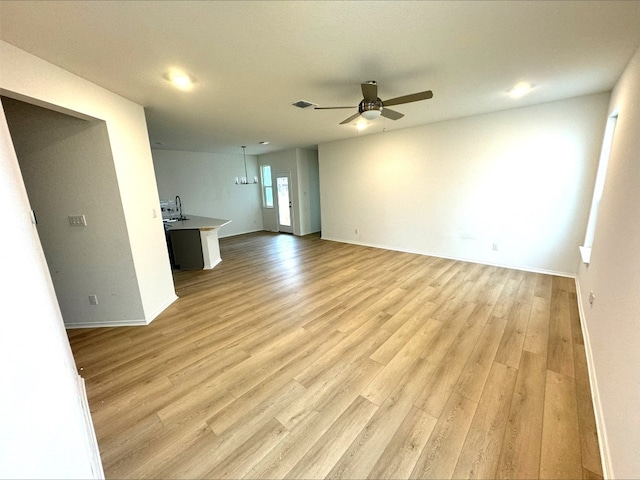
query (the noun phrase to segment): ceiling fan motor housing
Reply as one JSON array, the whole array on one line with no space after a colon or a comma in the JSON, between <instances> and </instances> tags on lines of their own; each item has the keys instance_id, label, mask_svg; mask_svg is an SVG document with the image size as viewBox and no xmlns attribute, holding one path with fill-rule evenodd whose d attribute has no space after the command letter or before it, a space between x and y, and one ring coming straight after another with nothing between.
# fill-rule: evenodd
<instances>
[{"instance_id":1,"label":"ceiling fan motor housing","mask_svg":"<svg viewBox=\"0 0 640 480\"><path fill-rule=\"evenodd\" d=\"M358 107L359 114L364 118L368 120L372 120L376 118L382 114L383 107L383 103L380 98L377 98L376 101L368 101L367 99L363 99L360 103Z\"/></svg>"},{"instance_id":2,"label":"ceiling fan motor housing","mask_svg":"<svg viewBox=\"0 0 640 480\"><path fill-rule=\"evenodd\" d=\"M361 101L358 107L359 113L361 114L368 111L378 111L382 112L383 108L383 103L380 98L377 98L375 102L371 102L364 99Z\"/></svg>"}]
</instances>

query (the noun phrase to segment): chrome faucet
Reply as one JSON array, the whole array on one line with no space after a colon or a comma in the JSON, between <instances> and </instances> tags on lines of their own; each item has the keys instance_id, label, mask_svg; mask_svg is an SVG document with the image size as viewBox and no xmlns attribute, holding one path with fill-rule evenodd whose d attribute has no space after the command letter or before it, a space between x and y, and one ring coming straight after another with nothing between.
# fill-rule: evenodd
<instances>
[{"instance_id":1,"label":"chrome faucet","mask_svg":"<svg viewBox=\"0 0 640 480\"><path fill-rule=\"evenodd\" d=\"M181 199L180 196L176 196L175 198L175 202L176 208L178 212L178 218L179 220L183 220L184 218L183 214L182 209Z\"/></svg>"}]
</instances>

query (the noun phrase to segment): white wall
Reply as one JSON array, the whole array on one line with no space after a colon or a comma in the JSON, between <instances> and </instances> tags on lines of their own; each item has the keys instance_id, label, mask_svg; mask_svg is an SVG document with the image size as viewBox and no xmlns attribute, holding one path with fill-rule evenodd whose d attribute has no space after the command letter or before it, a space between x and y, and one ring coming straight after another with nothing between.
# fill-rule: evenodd
<instances>
[{"instance_id":1,"label":"white wall","mask_svg":"<svg viewBox=\"0 0 640 480\"><path fill-rule=\"evenodd\" d=\"M578 280L583 318L583 329L589 341L586 345L593 383L597 385L598 402L596 412L600 425L600 439L605 442L606 478L640 478L640 231L640 48L627 67L613 91L607 113L619 112L589 265L580 264ZM592 308L588 302L590 290L596 295Z\"/></svg>"},{"instance_id":2,"label":"white wall","mask_svg":"<svg viewBox=\"0 0 640 480\"><path fill-rule=\"evenodd\" d=\"M143 108L98 86L23 51L5 42L0 41L0 92L4 95L63 112L77 112L106 122L110 144L135 271L146 323L150 321L176 299L162 223L158 210L158 196Z\"/></svg>"},{"instance_id":3,"label":"white wall","mask_svg":"<svg viewBox=\"0 0 640 480\"><path fill-rule=\"evenodd\" d=\"M318 154L317 150L297 149L298 195L300 203L299 207L300 225L300 235L304 235L321 231L320 199L319 182L319 173Z\"/></svg>"},{"instance_id":4,"label":"white wall","mask_svg":"<svg viewBox=\"0 0 640 480\"><path fill-rule=\"evenodd\" d=\"M577 247L583 240L609 94L604 93L460 119L420 127L370 135L319 145L322 233L323 238L530 270L572 275L576 273L578 258Z\"/></svg>"},{"instance_id":5,"label":"white wall","mask_svg":"<svg viewBox=\"0 0 640 480\"><path fill-rule=\"evenodd\" d=\"M60 307L66 326L128 323L144 320L144 314L137 281L105 123L101 121L87 121L4 97L2 101L32 209L36 212L39 234ZM68 221L68 215L84 214L87 221L87 227L71 227ZM90 305L88 295L97 295L98 305Z\"/></svg>"},{"instance_id":6,"label":"white wall","mask_svg":"<svg viewBox=\"0 0 640 480\"><path fill-rule=\"evenodd\" d=\"M223 237L263 230L261 210L260 184L236 185L234 178L244 176L244 163L242 154L234 155L163 150L152 150L158 188L161 200L172 200L179 194L183 207L183 212L187 214L231 220L231 223L221 228L218 236ZM249 181L259 174L256 156L246 155Z\"/></svg>"},{"instance_id":7,"label":"white wall","mask_svg":"<svg viewBox=\"0 0 640 480\"><path fill-rule=\"evenodd\" d=\"M78 385L74 362L35 226L30 221L29 204L3 111L0 108L0 198L4 229L0 252L2 287L0 297L3 312L0 324L0 384L2 389L0 415L0 478L99 478L101 473L99 458L92 458L92 449L95 445L90 423L85 423L82 405L83 394Z\"/></svg>"}]
</instances>

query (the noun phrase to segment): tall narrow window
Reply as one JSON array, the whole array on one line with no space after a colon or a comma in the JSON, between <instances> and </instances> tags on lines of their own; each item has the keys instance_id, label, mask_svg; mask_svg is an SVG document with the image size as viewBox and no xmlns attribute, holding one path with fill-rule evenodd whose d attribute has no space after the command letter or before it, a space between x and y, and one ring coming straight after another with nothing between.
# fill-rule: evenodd
<instances>
[{"instance_id":1,"label":"tall narrow window","mask_svg":"<svg viewBox=\"0 0 640 480\"><path fill-rule=\"evenodd\" d=\"M264 208L274 208L273 190L271 172L271 167L268 165L262 165L260 168L261 173L262 191L262 199Z\"/></svg>"},{"instance_id":2,"label":"tall narrow window","mask_svg":"<svg viewBox=\"0 0 640 480\"><path fill-rule=\"evenodd\" d=\"M601 199L603 194L606 175L618 114L614 112L607 120L601 153L599 161L591 207L585 237L584 243L580 250L583 262L587 264L590 262L591 250L595 234L599 208Z\"/></svg>"}]
</instances>

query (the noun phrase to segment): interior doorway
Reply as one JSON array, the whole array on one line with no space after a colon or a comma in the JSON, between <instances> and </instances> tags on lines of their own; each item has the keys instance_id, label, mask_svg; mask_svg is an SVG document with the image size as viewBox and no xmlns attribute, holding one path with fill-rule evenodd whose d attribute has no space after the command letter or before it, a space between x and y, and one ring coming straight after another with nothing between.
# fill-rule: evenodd
<instances>
[{"instance_id":1,"label":"interior doorway","mask_svg":"<svg viewBox=\"0 0 640 480\"><path fill-rule=\"evenodd\" d=\"M2 106L29 202L43 253L45 257L60 310L66 327L85 327L109 324L115 318L134 323L144 319L144 310L138 288L106 122L81 115L73 115L0 95Z\"/></svg>"},{"instance_id":2,"label":"interior doorway","mask_svg":"<svg viewBox=\"0 0 640 480\"><path fill-rule=\"evenodd\" d=\"M276 174L276 180L278 219L278 231L285 233L293 233L292 210L292 205L290 193L290 178L289 174Z\"/></svg>"}]
</instances>

